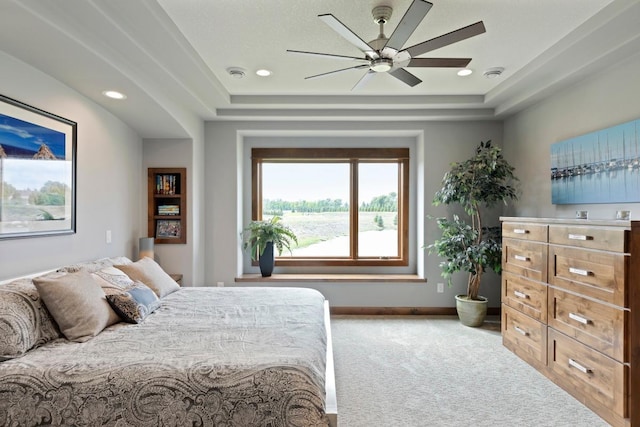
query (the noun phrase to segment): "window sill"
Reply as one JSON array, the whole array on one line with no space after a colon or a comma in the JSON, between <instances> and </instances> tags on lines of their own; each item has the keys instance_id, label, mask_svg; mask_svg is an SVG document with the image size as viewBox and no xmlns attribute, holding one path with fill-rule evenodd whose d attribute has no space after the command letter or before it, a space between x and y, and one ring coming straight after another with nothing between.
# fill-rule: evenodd
<instances>
[{"instance_id":1,"label":"window sill","mask_svg":"<svg viewBox=\"0 0 640 427\"><path fill-rule=\"evenodd\" d=\"M235 282L242 282L246 283L259 282L313 282L318 283L322 282L331 283L369 283L373 282L380 283L398 282L405 283L426 283L426 279L414 274L274 274L269 277L262 277L261 274L244 274L235 278Z\"/></svg>"}]
</instances>

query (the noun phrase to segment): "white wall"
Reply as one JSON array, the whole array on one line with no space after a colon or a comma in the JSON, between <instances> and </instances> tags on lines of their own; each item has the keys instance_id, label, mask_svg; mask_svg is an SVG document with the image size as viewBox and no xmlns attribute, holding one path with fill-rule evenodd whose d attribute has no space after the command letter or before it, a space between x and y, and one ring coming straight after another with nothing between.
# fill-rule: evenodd
<instances>
[{"instance_id":1,"label":"white wall","mask_svg":"<svg viewBox=\"0 0 640 427\"><path fill-rule=\"evenodd\" d=\"M246 222L247 214L246 174L243 169L246 163L246 146L257 141L276 140L281 137L299 136L309 147L316 140L340 138L340 144L349 144L350 137L354 142L363 137L380 134L389 139L394 133L403 139L414 138L416 158L412 159L415 176L421 181L416 183L415 208L411 218L416 266L429 283L330 283L304 284L318 289L336 306L389 307L454 307L453 295L466 291L466 274L461 274L455 278L455 287L445 289L445 294L436 294L435 283L442 282L437 256L428 256L420 246L425 242L430 242L439 234L434 222L426 220L424 214L445 215L446 207L432 208L431 200L451 162L463 160L471 156L479 142L491 139L498 145L502 145L502 123L490 121L476 122L268 122L208 122L205 127L205 162L206 166L205 215L206 255L205 284L214 286L218 281L234 287L234 278L244 270L239 234ZM499 306L499 278L489 273L481 292L489 297L491 306ZM273 283L272 285L299 286L303 284Z\"/></svg>"},{"instance_id":2,"label":"white wall","mask_svg":"<svg viewBox=\"0 0 640 427\"><path fill-rule=\"evenodd\" d=\"M508 211L508 215L540 217L575 217L575 210L588 210L590 218L614 219L615 210L624 209L631 210L631 219L640 219L640 203L614 204L551 205L550 154L550 146L554 143L576 136L640 118L640 53L621 63L614 65L604 72L593 76L529 108L505 121L504 132L505 156L516 168L517 174L521 180L522 194L521 198L514 208Z\"/></svg>"},{"instance_id":3,"label":"white wall","mask_svg":"<svg viewBox=\"0 0 640 427\"><path fill-rule=\"evenodd\" d=\"M9 97L76 122L78 131L77 148L77 192L76 225L77 233L72 235L0 240L0 280L25 274L54 268L65 264L107 256L124 255L131 257L137 248L140 210L139 197L141 191L139 173L142 157L142 142L135 132L107 111L56 80L7 54L0 52L0 93ZM105 234L108 229L112 231L112 244L106 244Z\"/></svg>"}]
</instances>

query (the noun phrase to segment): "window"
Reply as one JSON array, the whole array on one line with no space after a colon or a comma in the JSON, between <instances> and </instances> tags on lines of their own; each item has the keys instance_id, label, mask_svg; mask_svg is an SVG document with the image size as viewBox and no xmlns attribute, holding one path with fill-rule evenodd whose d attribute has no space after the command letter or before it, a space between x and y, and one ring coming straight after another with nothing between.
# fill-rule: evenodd
<instances>
[{"instance_id":1,"label":"window","mask_svg":"<svg viewBox=\"0 0 640 427\"><path fill-rule=\"evenodd\" d=\"M408 266L409 148L252 148L252 218L260 220L278 215L298 236L298 246L276 258L276 266Z\"/></svg>"}]
</instances>

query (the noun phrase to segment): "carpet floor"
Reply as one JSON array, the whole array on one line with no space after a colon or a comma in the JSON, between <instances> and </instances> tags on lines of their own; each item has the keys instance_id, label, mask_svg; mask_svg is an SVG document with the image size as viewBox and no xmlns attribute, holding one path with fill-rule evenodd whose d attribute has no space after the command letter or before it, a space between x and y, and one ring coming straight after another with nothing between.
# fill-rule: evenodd
<instances>
[{"instance_id":1,"label":"carpet floor","mask_svg":"<svg viewBox=\"0 0 640 427\"><path fill-rule=\"evenodd\" d=\"M461 325L455 316L341 316L332 316L332 329L338 405L338 422L340 427L436 427L440 426L571 427L594 427L609 426L603 420L504 347L501 339L499 318L489 318L481 328L472 328Z\"/></svg>"}]
</instances>

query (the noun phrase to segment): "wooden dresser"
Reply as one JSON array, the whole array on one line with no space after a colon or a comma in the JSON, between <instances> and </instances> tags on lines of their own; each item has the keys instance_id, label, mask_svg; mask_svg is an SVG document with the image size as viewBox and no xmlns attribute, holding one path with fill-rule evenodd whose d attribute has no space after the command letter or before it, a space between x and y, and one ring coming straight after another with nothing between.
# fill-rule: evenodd
<instances>
[{"instance_id":1,"label":"wooden dresser","mask_svg":"<svg viewBox=\"0 0 640 427\"><path fill-rule=\"evenodd\" d=\"M640 221L581 220L503 217L502 290L502 330L503 344L614 426L640 426Z\"/></svg>"}]
</instances>

